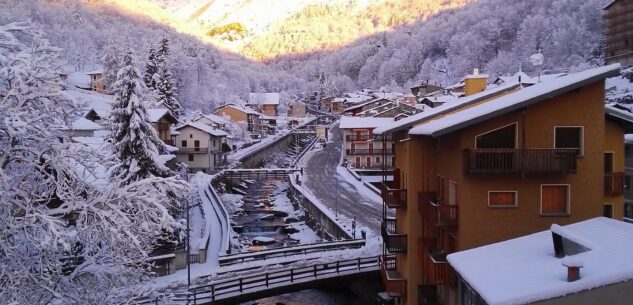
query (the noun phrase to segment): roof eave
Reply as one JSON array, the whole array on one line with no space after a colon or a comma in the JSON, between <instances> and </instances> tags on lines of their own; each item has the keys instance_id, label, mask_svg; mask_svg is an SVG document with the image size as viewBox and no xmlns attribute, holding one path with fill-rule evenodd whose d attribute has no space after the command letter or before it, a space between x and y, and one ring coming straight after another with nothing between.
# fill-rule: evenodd
<instances>
[{"instance_id":1,"label":"roof eave","mask_svg":"<svg viewBox=\"0 0 633 305\"><path fill-rule=\"evenodd\" d=\"M536 103L568 92L608 78L620 75L620 68L605 72L575 83L551 91L505 108L494 111L472 119L431 133L432 137L438 137L464 128L483 121L529 106Z\"/></svg>"}]
</instances>

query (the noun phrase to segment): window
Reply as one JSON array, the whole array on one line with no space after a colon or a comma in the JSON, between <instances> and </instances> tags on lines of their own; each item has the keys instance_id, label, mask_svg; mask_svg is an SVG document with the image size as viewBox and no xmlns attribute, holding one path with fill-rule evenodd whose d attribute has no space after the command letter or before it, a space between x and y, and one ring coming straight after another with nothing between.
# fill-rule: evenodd
<instances>
[{"instance_id":1,"label":"window","mask_svg":"<svg viewBox=\"0 0 633 305\"><path fill-rule=\"evenodd\" d=\"M181 147L187 147L187 141L186 140L182 140L181 143Z\"/></svg>"},{"instance_id":2,"label":"window","mask_svg":"<svg viewBox=\"0 0 633 305\"><path fill-rule=\"evenodd\" d=\"M193 138L193 135L191 134L189 134L189 138Z\"/></svg>"},{"instance_id":3,"label":"window","mask_svg":"<svg viewBox=\"0 0 633 305\"><path fill-rule=\"evenodd\" d=\"M555 127L555 148L562 149L576 149L578 155L582 155L583 139L583 127Z\"/></svg>"},{"instance_id":4,"label":"window","mask_svg":"<svg viewBox=\"0 0 633 305\"><path fill-rule=\"evenodd\" d=\"M194 161L194 154L188 154L188 161Z\"/></svg>"},{"instance_id":5,"label":"window","mask_svg":"<svg viewBox=\"0 0 633 305\"><path fill-rule=\"evenodd\" d=\"M194 147L200 147L200 141L198 140L194 140Z\"/></svg>"},{"instance_id":6,"label":"window","mask_svg":"<svg viewBox=\"0 0 633 305\"><path fill-rule=\"evenodd\" d=\"M488 191L488 206L493 207L517 207L517 191Z\"/></svg>"},{"instance_id":7,"label":"window","mask_svg":"<svg viewBox=\"0 0 633 305\"><path fill-rule=\"evenodd\" d=\"M611 152L605 152L604 155L604 172L607 173L612 173L613 171L613 153Z\"/></svg>"},{"instance_id":8,"label":"window","mask_svg":"<svg viewBox=\"0 0 633 305\"><path fill-rule=\"evenodd\" d=\"M565 215L569 214L569 185L541 185L541 215Z\"/></svg>"},{"instance_id":9,"label":"window","mask_svg":"<svg viewBox=\"0 0 633 305\"><path fill-rule=\"evenodd\" d=\"M509 148L511 149L516 147L517 124L513 123L477 136L475 145L477 149L494 148Z\"/></svg>"},{"instance_id":10,"label":"window","mask_svg":"<svg viewBox=\"0 0 633 305\"><path fill-rule=\"evenodd\" d=\"M375 160L376 164L381 164L381 157L376 157Z\"/></svg>"},{"instance_id":11,"label":"window","mask_svg":"<svg viewBox=\"0 0 633 305\"><path fill-rule=\"evenodd\" d=\"M608 203L607 203L603 205L603 216L609 218L613 218L613 205Z\"/></svg>"}]
</instances>

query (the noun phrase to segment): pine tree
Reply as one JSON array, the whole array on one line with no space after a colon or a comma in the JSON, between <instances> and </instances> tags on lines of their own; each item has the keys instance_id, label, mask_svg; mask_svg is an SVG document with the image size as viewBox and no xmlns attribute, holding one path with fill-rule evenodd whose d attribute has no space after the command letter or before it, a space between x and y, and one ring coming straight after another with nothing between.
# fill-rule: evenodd
<instances>
[{"instance_id":1,"label":"pine tree","mask_svg":"<svg viewBox=\"0 0 633 305\"><path fill-rule=\"evenodd\" d=\"M149 48L149 52L148 59L146 65L146 69L143 80L146 86L150 92L156 89L155 87L155 83L153 80L154 74L156 74L158 70L157 65L157 58L155 48L153 42Z\"/></svg>"},{"instance_id":2,"label":"pine tree","mask_svg":"<svg viewBox=\"0 0 633 305\"><path fill-rule=\"evenodd\" d=\"M175 79L170 70L168 62L169 48L169 42L167 38L163 38L160 43L158 54L156 54L157 67L157 71L152 79L154 86L152 93L156 99L156 103L165 107L170 110L171 114L177 119L179 118L182 110L182 108L177 98Z\"/></svg>"},{"instance_id":3,"label":"pine tree","mask_svg":"<svg viewBox=\"0 0 633 305\"><path fill-rule=\"evenodd\" d=\"M120 61L120 51L117 45L111 40L106 47L105 55L102 57L103 73L103 81L107 87L110 93L113 85L117 78L117 73L121 67Z\"/></svg>"},{"instance_id":4,"label":"pine tree","mask_svg":"<svg viewBox=\"0 0 633 305\"><path fill-rule=\"evenodd\" d=\"M123 66L119 72L113 87L116 97L110 116L108 141L118 162L110 172L111 178L117 178L126 181L135 181L152 176L163 177L171 176L172 172L160 160L162 154L167 151L165 145L158 137L149 120L148 115L142 100L143 84L140 80L140 74L135 65L133 52L128 49L122 59Z\"/></svg>"}]
</instances>

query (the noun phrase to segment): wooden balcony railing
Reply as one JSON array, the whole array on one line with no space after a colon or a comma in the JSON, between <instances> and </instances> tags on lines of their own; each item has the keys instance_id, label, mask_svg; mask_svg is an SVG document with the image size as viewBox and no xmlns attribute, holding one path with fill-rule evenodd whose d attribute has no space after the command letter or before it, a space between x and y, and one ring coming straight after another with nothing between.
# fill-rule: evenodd
<instances>
[{"instance_id":1,"label":"wooden balcony railing","mask_svg":"<svg viewBox=\"0 0 633 305\"><path fill-rule=\"evenodd\" d=\"M561 175L575 173L577 168L577 149L477 149L473 150L467 149L464 152L464 157L465 173L468 175Z\"/></svg>"},{"instance_id":2,"label":"wooden balcony railing","mask_svg":"<svg viewBox=\"0 0 633 305\"><path fill-rule=\"evenodd\" d=\"M382 141L382 136L378 135L348 135L345 137L347 141L365 141L374 140L378 142ZM385 137L385 140L390 141L392 139L391 135Z\"/></svg>"},{"instance_id":3,"label":"wooden balcony railing","mask_svg":"<svg viewBox=\"0 0 633 305\"><path fill-rule=\"evenodd\" d=\"M604 196L619 196L624 194L624 180L625 174L622 172L613 172L609 173L605 173L604 180Z\"/></svg>"},{"instance_id":4,"label":"wooden balcony railing","mask_svg":"<svg viewBox=\"0 0 633 305\"><path fill-rule=\"evenodd\" d=\"M381 155L385 154L390 155L394 154L394 153L393 149L385 149L383 152L383 149L346 149L347 156L348 155Z\"/></svg>"},{"instance_id":5,"label":"wooden balcony railing","mask_svg":"<svg viewBox=\"0 0 633 305\"><path fill-rule=\"evenodd\" d=\"M421 260L422 270L422 282L426 285L452 285L456 279L453 271L446 260L447 255L455 251L455 249L449 250L443 249L442 246L438 245L438 240L434 238L421 238L420 241L418 254Z\"/></svg>"},{"instance_id":6,"label":"wooden balcony railing","mask_svg":"<svg viewBox=\"0 0 633 305\"><path fill-rule=\"evenodd\" d=\"M393 253L406 253L407 249L407 234L398 233L396 229L396 219L391 218L387 218L382 221L381 230L383 241L388 252Z\"/></svg>"},{"instance_id":7,"label":"wooden balcony railing","mask_svg":"<svg viewBox=\"0 0 633 305\"><path fill-rule=\"evenodd\" d=\"M385 284L385 289L389 296L394 297L399 297L406 296L406 280L397 270L397 261L395 255L385 255L380 257L380 262L381 274L383 281L384 286Z\"/></svg>"},{"instance_id":8,"label":"wooden balcony railing","mask_svg":"<svg viewBox=\"0 0 633 305\"><path fill-rule=\"evenodd\" d=\"M381 194L382 198L386 205L390 208L406 208L407 204L407 193L406 189L395 189L388 187L385 183L381 183Z\"/></svg>"}]
</instances>

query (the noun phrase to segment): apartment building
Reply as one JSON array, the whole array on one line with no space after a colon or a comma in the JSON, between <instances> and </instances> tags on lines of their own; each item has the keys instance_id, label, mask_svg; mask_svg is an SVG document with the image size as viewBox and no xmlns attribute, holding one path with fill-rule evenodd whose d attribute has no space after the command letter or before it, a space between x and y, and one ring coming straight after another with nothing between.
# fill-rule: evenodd
<instances>
[{"instance_id":1,"label":"apartment building","mask_svg":"<svg viewBox=\"0 0 633 305\"><path fill-rule=\"evenodd\" d=\"M604 215L621 220L624 212L624 133L633 129L633 114L604 105L604 78L619 75L620 65L612 65L563 76L526 87L518 83L510 83L494 88L487 88L487 80L474 74L464 80L464 97L457 102L430 109L373 131L375 135L393 136L395 161L393 182L383 186L384 216L382 227L384 250L381 267L386 291L401 304L462 304L456 288L456 278L445 257L449 254L545 230L555 223L564 225ZM389 209L395 209L395 218L387 217Z\"/></svg>"},{"instance_id":2,"label":"apartment building","mask_svg":"<svg viewBox=\"0 0 633 305\"><path fill-rule=\"evenodd\" d=\"M384 164L387 168L391 168L393 164L393 156L392 143L387 138L386 141L375 141L372 130L381 126L386 126L394 122L394 118L356 117L352 117L342 116L339 128L342 132L343 142L343 149L344 158L348 164L355 168L373 168L380 169Z\"/></svg>"}]
</instances>

